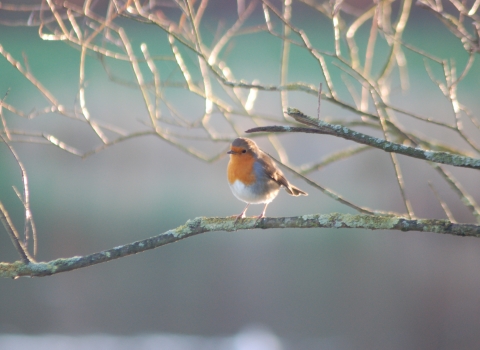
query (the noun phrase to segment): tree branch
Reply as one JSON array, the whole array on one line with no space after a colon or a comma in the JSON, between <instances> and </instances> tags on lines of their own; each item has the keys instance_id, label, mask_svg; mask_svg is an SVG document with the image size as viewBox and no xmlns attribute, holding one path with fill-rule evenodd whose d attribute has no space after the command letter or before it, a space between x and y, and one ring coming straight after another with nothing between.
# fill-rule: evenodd
<instances>
[{"instance_id":1,"label":"tree branch","mask_svg":"<svg viewBox=\"0 0 480 350\"><path fill-rule=\"evenodd\" d=\"M333 213L331 214L313 214L294 217L266 218L259 221L255 218L246 218L239 221L235 225L235 217L217 218L211 218L199 217L188 221L183 225L147 239L120 246L90 255L56 259L48 262L28 263L18 261L11 263L0 263L0 277L15 278L24 276L33 277L42 277L90 266L153 249L171 243L205 232L230 231L260 228L264 229L277 228L345 228L378 230L417 231L431 232L463 236L480 237L480 225L451 223L447 220L424 219L410 220L402 217L392 216L358 215Z\"/></svg>"},{"instance_id":2,"label":"tree branch","mask_svg":"<svg viewBox=\"0 0 480 350\"><path fill-rule=\"evenodd\" d=\"M331 124L308 116L296 109L288 107L287 114L299 122L313 127L316 129L285 126L272 126L258 127L246 130L246 133L261 132L298 132L324 134L335 136L380 149L387 152L392 152L436 163L447 164L453 166L480 169L480 159L457 155L447 152L422 150L422 149L410 147L371 136L355 131L344 126Z\"/></svg>"}]
</instances>

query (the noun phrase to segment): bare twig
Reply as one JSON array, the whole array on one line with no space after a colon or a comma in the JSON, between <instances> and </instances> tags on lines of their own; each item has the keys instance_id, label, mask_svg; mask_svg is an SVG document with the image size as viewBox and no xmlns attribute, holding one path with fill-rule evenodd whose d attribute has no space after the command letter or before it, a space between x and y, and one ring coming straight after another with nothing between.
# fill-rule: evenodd
<instances>
[{"instance_id":1,"label":"bare twig","mask_svg":"<svg viewBox=\"0 0 480 350\"><path fill-rule=\"evenodd\" d=\"M313 164L307 165L302 166L300 172L301 174L306 175L314 171L320 170L328 165L341 160L346 159L364 151L371 150L372 148L368 146L355 146L347 149L336 152L328 156Z\"/></svg>"},{"instance_id":2,"label":"bare twig","mask_svg":"<svg viewBox=\"0 0 480 350\"><path fill-rule=\"evenodd\" d=\"M455 220L453 215L447 204L443 201L438 192L435 188L431 181L429 181L428 184L435 196L439 202L446 215L450 222L455 223L456 223L456 220Z\"/></svg>"},{"instance_id":3,"label":"bare twig","mask_svg":"<svg viewBox=\"0 0 480 350\"><path fill-rule=\"evenodd\" d=\"M318 189L323 193L332 199L353 209L361 213L371 215L376 215L374 214L382 215L386 213L374 211L367 208L361 207L345 199L341 196L333 191L322 186L304 176L299 172L286 165L278 160L274 157L267 153L271 158L279 164L298 176L312 186Z\"/></svg>"},{"instance_id":4,"label":"bare twig","mask_svg":"<svg viewBox=\"0 0 480 350\"><path fill-rule=\"evenodd\" d=\"M25 243L23 245L20 239L20 236L9 216L8 212L0 201L0 218L11 239L14 246L23 261L27 263L34 260L29 254L27 248L28 235L30 224L33 232L34 254L36 253L37 244L36 233L32 220L32 216L30 208L29 195L28 181L25 169L18 156L15 151L4 136L0 134L0 137L14 157L21 170L21 174L24 190L23 197L20 197L25 209L24 235L25 239Z\"/></svg>"},{"instance_id":5,"label":"bare twig","mask_svg":"<svg viewBox=\"0 0 480 350\"><path fill-rule=\"evenodd\" d=\"M317 119L321 120L320 119L321 105L321 97L322 87L322 83L320 83L319 87L318 96L318 100L317 105L318 103L317 110Z\"/></svg>"}]
</instances>

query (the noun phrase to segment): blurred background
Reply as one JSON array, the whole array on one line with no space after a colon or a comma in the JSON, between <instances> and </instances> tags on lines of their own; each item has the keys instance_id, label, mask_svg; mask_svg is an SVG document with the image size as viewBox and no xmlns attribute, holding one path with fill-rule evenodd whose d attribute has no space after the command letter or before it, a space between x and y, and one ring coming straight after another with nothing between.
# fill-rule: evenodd
<instances>
[{"instance_id":1,"label":"blurred background","mask_svg":"<svg viewBox=\"0 0 480 350\"><path fill-rule=\"evenodd\" d=\"M114 349L133 348L198 349L474 349L480 344L480 240L431 233L352 230L278 230L207 233L127 258L45 278L0 279L0 349L89 348L94 345ZM38 261L88 254L163 233L201 215L223 217L239 214L245 205L232 195L226 180L227 154L210 164L156 137L146 136L124 141L83 159L53 146L22 142L12 143L28 173L33 213L38 233ZM1 26L0 45L29 69L65 106L78 106L80 51L62 41L41 41L37 27ZM373 150L333 164L311 175L312 179L357 203L374 209L405 212L388 154ZM139 90L110 79L107 71L133 81L133 73L120 63L111 62L107 69L96 57L86 57L86 101L92 118L113 123L131 131L144 130L148 115ZM238 36L224 53L236 78L278 85L282 43L266 33ZM459 222L475 222L474 218L432 168L422 162L399 156L408 193L418 218L446 218L426 180L433 182ZM443 121L453 120L451 107L426 72L422 57L406 51L410 84L408 94L393 83L392 101L404 109ZM414 7L402 40L440 58L453 58L459 67L464 67L469 58L460 41L429 12ZM4 110L4 116L11 129L36 130L53 135L85 153L101 145L100 141L88 126L50 112L29 120ZM267 216L292 216L313 213L354 212L323 195L291 173L285 172L290 181L310 194L298 199L281 192L268 209ZM353 144L324 135L288 134L279 136L292 164L300 165L317 160ZM10 91L5 101L26 113L46 107L45 98L5 58L0 56L0 96ZM5 145L0 145L0 198L19 228L23 227L23 208L11 186L22 187L19 167ZM122 22L136 53L144 41L154 55L172 54L165 34L156 27L122 18ZM316 45L327 51L334 50L332 23L300 5L293 10L293 20L301 23ZM323 78L311 57L291 49L289 81L302 81L317 86ZM205 32L213 37L218 24L223 20L227 29L235 20L237 3L214 1L204 18ZM205 107L202 99L178 88L165 96L181 113L193 119L203 116ZM462 102L478 117L480 68L476 61L458 90ZM459 148L466 146L452 132L413 120L404 120L405 125ZM259 92L254 110L282 121L279 93ZM449 168L476 200L480 201L476 171ZM294 92L289 95L289 105L316 116L317 97ZM3 227L0 233L0 261L15 261L18 257ZM210 156L223 152L228 142L189 142L189 146ZM322 116L340 119L354 115L323 100ZM333 77L340 94L347 94L338 70ZM255 140L269 152L275 151L265 136ZM369 27L359 34L360 45L366 43ZM251 205L248 215L258 215L263 207ZM261 20L263 14L259 6L250 21ZM7 11L0 11L2 20L14 15ZM232 130L222 134L233 139Z\"/></svg>"}]
</instances>

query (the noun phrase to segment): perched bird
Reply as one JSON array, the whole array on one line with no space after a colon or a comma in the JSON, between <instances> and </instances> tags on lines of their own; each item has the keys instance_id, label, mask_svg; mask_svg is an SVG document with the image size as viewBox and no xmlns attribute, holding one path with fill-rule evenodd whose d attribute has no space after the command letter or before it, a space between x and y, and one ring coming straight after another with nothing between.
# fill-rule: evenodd
<instances>
[{"instance_id":1,"label":"perched bird","mask_svg":"<svg viewBox=\"0 0 480 350\"><path fill-rule=\"evenodd\" d=\"M285 188L286 192L293 196L308 195L307 193L289 183L280 169L278 169L274 162L269 156L259 149L255 142L246 138L237 138L232 142L230 151L226 152L231 155L227 171L229 184L233 193L238 199L247 203L247 205L241 214L238 215L236 220L243 218L250 204L256 204L265 203L264 210L257 220L264 217L267 206L277 195L281 187Z\"/></svg>"}]
</instances>

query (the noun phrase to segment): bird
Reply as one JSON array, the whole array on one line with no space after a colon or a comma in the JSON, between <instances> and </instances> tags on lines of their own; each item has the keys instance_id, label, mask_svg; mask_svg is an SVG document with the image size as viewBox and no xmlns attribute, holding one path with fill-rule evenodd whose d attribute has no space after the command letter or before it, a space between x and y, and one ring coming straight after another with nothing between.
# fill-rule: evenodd
<instances>
[{"instance_id":1,"label":"bird","mask_svg":"<svg viewBox=\"0 0 480 350\"><path fill-rule=\"evenodd\" d=\"M257 204L266 203L263 211L257 220L264 218L267 206L278 194L281 187L283 187L287 193L293 196L308 195L308 194L290 183L285 177L281 170L276 166L272 158L260 149L254 141L247 138L239 137L233 141L228 152L230 158L227 169L227 175L230 188L235 197L247 204L244 210L236 218L235 223L240 219L245 217L246 212L250 204Z\"/></svg>"}]
</instances>

